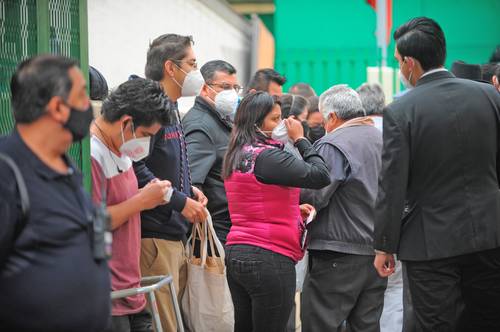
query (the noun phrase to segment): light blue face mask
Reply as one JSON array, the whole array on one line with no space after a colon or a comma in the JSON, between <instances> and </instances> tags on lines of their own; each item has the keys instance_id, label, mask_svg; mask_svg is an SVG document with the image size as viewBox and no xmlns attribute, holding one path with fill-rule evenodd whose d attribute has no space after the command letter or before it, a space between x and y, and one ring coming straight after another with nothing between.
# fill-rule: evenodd
<instances>
[{"instance_id":1,"label":"light blue face mask","mask_svg":"<svg viewBox=\"0 0 500 332\"><path fill-rule=\"evenodd\" d=\"M233 123L236 115L237 110L242 99L241 96L238 96L238 101L237 99L236 107L235 107L233 112L231 113L229 117L230 117L230 118Z\"/></svg>"}]
</instances>

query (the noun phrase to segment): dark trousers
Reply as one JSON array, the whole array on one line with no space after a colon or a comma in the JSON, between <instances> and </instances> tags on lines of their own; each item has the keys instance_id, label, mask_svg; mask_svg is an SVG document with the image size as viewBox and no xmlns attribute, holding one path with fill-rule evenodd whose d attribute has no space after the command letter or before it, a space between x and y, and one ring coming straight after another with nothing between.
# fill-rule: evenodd
<instances>
[{"instance_id":1,"label":"dark trousers","mask_svg":"<svg viewBox=\"0 0 500 332\"><path fill-rule=\"evenodd\" d=\"M152 322L152 318L150 313L146 309L138 313L121 316L112 316L111 321L111 328L106 331L110 332L153 332Z\"/></svg>"},{"instance_id":2,"label":"dark trousers","mask_svg":"<svg viewBox=\"0 0 500 332\"><path fill-rule=\"evenodd\" d=\"M444 259L429 261L405 261L410 291L417 322L417 331L431 331L435 332L452 331L500 331L500 248Z\"/></svg>"},{"instance_id":3,"label":"dark trousers","mask_svg":"<svg viewBox=\"0 0 500 332\"><path fill-rule=\"evenodd\" d=\"M235 311L235 325L234 330L238 332L284 332L293 304L295 292L295 264L290 258L262 248L246 245L233 245L225 247L228 285L230 289Z\"/></svg>"},{"instance_id":4,"label":"dark trousers","mask_svg":"<svg viewBox=\"0 0 500 332\"><path fill-rule=\"evenodd\" d=\"M411 294L408 283L408 278L406 268L406 264L402 261L403 283L403 323L402 332L417 332L416 325L416 320L411 297Z\"/></svg>"},{"instance_id":5,"label":"dark trousers","mask_svg":"<svg viewBox=\"0 0 500 332\"><path fill-rule=\"evenodd\" d=\"M380 331L379 321L383 308L384 294L387 284L387 278L380 278L373 266L373 256L354 255L337 253L321 254L310 251L309 272L306 277L303 289L301 310L302 332L343 331L343 324L347 323L348 331L376 332Z\"/></svg>"}]
</instances>

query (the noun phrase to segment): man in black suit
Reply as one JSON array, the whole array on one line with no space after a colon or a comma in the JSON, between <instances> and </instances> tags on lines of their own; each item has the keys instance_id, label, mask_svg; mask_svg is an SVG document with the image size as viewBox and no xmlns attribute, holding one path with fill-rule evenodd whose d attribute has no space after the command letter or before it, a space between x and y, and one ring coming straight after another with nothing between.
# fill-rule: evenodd
<instances>
[{"instance_id":1,"label":"man in black suit","mask_svg":"<svg viewBox=\"0 0 500 332\"><path fill-rule=\"evenodd\" d=\"M394 34L396 42L395 56L399 63L403 82L413 89L387 107L384 113L384 139L375 228L375 267L381 276L389 276L394 270L393 254L397 253L406 266L409 284L418 323L422 331L500 331L500 191L499 187L500 97L491 85L457 78L443 68L446 55L445 39L442 28L430 18L415 18L398 28ZM407 211L402 219L406 201Z\"/></svg>"}]
</instances>

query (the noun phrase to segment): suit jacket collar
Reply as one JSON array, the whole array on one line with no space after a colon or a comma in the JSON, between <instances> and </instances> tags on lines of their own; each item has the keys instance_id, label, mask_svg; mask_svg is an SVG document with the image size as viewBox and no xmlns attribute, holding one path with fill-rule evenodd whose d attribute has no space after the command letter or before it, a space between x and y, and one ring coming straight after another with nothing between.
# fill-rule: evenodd
<instances>
[{"instance_id":1,"label":"suit jacket collar","mask_svg":"<svg viewBox=\"0 0 500 332\"><path fill-rule=\"evenodd\" d=\"M451 72L447 71L439 71L424 76L419 79L416 84L416 86L418 86L437 80L447 78L453 78L455 77Z\"/></svg>"}]
</instances>

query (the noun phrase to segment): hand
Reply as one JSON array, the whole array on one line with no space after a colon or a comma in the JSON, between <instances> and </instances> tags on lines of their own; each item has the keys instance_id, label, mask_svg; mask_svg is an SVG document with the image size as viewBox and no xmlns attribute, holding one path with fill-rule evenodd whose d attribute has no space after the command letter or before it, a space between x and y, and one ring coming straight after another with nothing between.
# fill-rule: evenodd
<instances>
[{"instance_id":1,"label":"hand","mask_svg":"<svg viewBox=\"0 0 500 332\"><path fill-rule=\"evenodd\" d=\"M208 200L201 190L194 186L192 186L192 188L195 199L205 207L207 206Z\"/></svg>"},{"instance_id":2,"label":"hand","mask_svg":"<svg viewBox=\"0 0 500 332\"><path fill-rule=\"evenodd\" d=\"M199 202L190 198L187 198L185 206L181 213L188 221L192 223L203 222L206 220L207 216L207 211L205 207Z\"/></svg>"},{"instance_id":3,"label":"hand","mask_svg":"<svg viewBox=\"0 0 500 332\"><path fill-rule=\"evenodd\" d=\"M389 254L377 253L374 260L374 266L378 273L380 277L387 277L394 273L395 269L395 260L393 255Z\"/></svg>"},{"instance_id":4,"label":"hand","mask_svg":"<svg viewBox=\"0 0 500 332\"><path fill-rule=\"evenodd\" d=\"M296 142L299 138L303 138L304 136L304 132L302 124L297 120L296 120L291 116L284 120L286 128L287 128L289 138L294 142Z\"/></svg>"},{"instance_id":5,"label":"hand","mask_svg":"<svg viewBox=\"0 0 500 332\"><path fill-rule=\"evenodd\" d=\"M164 197L171 185L170 181L165 180L163 181L157 180L155 179L142 188L139 192L140 197L142 202L143 210L146 210L154 208L159 205L166 203Z\"/></svg>"},{"instance_id":6,"label":"hand","mask_svg":"<svg viewBox=\"0 0 500 332\"><path fill-rule=\"evenodd\" d=\"M299 206L302 219L305 220L309 217L310 213L314 210L314 207L312 205L308 204L302 204Z\"/></svg>"}]
</instances>

